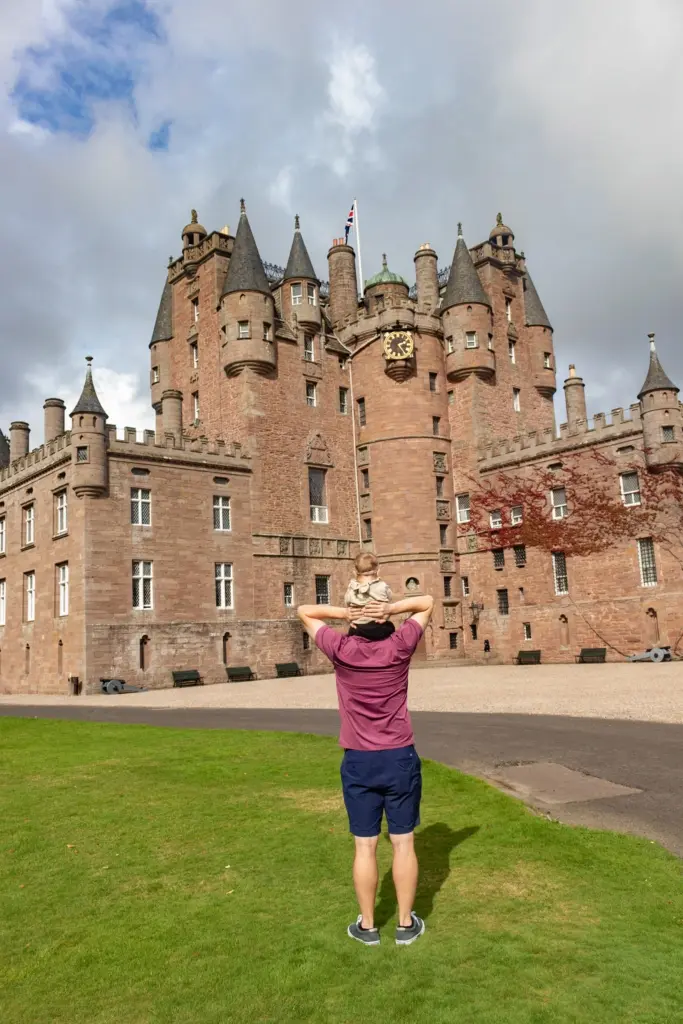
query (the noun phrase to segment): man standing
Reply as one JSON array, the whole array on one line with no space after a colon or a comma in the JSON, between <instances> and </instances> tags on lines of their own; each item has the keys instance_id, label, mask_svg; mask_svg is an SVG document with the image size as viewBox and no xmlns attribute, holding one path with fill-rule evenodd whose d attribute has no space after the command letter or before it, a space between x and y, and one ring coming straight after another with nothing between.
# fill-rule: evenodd
<instances>
[{"instance_id":1,"label":"man standing","mask_svg":"<svg viewBox=\"0 0 683 1024\"><path fill-rule=\"evenodd\" d=\"M370 603L363 609L336 608L324 605L299 606L298 614L306 630L334 665L341 723L340 744L344 749L341 771L344 799L355 844L353 875L360 911L356 922L348 926L348 936L368 945L379 945L380 937L374 922L374 908L378 883L377 850L383 814L386 814L393 855L392 871L397 897L399 915L396 936L397 945L409 945L424 933L425 923L412 911L418 876L418 865L414 847L414 829L419 823L421 788L421 763L414 746L413 732L407 705L409 663L431 616L434 604L432 596L410 598L390 604ZM343 634L324 624L323 619L353 620L363 614L383 622L390 616L407 613L411 615L395 633L388 622L384 639L376 639L379 621L358 627L353 635ZM362 635L368 628L370 639Z\"/></svg>"}]
</instances>

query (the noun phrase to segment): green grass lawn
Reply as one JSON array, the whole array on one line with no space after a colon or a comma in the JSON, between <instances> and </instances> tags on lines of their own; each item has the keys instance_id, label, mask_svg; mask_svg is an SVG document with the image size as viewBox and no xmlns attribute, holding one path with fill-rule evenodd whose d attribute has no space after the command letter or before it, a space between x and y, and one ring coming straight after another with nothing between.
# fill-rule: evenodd
<instances>
[{"instance_id":1,"label":"green grass lawn","mask_svg":"<svg viewBox=\"0 0 683 1024\"><path fill-rule=\"evenodd\" d=\"M578 1022L657 1024L683 1021L683 904L680 862L647 840L566 827L535 816L522 805L481 782L434 763L424 763L423 823L417 838L422 874L416 910L427 918L427 935L411 948L393 945L394 909L388 842L381 841L382 880L377 920L383 931L383 946L368 949L346 938L345 928L357 913L350 878L352 848L339 791L339 752L333 740L303 735L186 730L68 722L0 719L0 1021L4 1024L211 1024L272 1022L444 1024L522 1024Z\"/></svg>"}]
</instances>

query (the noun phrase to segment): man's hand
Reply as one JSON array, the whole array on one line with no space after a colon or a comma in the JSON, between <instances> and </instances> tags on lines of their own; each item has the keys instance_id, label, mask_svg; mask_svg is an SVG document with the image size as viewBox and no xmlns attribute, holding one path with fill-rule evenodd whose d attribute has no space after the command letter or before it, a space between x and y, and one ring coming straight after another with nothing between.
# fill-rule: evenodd
<instances>
[{"instance_id":1,"label":"man's hand","mask_svg":"<svg viewBox=\"0 0 683 1024\"><path fill-rule=\"evenodd\" d=\"M389 618L389 612L390 606L388 602L383 602L371 600L361 609L361 613L365 616L377 621L384 622Z\"/></svg>"}]
</instances>

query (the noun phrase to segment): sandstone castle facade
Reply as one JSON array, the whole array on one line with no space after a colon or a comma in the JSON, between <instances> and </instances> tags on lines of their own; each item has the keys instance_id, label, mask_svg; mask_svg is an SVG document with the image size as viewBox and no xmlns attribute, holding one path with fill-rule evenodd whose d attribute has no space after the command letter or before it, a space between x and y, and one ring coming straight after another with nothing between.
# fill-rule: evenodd
<instances>
[{"instance_id":1,"label":"sandstone castle facade","mask_svg":"<svg viewBox=\"0 0 683 1024\"><path fill-rule=\"evenodd\" d=\"M307 644L294 611L298 603L340 602L358 549L375 550L394 593L432 592L438 605L419 652L424 659L512 661L520 649L541 649L544 661L573 661L578 649L608 640L609 653L674 641L683 606L680 563L675 552L637 531L587 558L520 544L497 548L494 530L523 521L524 505L489 510L486 530L472 518L479 483L500 474L522 477L535 467L561 471L548 499L549 518L568 511L560 482L563 459L599 451L612 469L604 475L616 503L632 501L642 475L683 465L683 426L677 388L665 374L652 347L646 381L628 416L620 409L587 423L583 381L572 372L564 384L568 420L556 430L553 407L556 373L552 328L511 231L499 218L488 239L470 250L459 231L450 271L439 274L436 254L427 243L415 253L416 285L412 288L386 266L366 283L359 301L355 251L339 238L329 250L329 285L320 283L297 222L285 271L263 264L243 204L237 231L206 231L194 214L182 233L182 255L170 262L150 345L150 385L157 430L117 436L93 386L90 368L67 430L62 400L46 400L44 444L31 451L28 424L12 422L8 451L0 440L0 690L66 692L70 676L94 692L103 676L154 687L171 685L171 669L198 668L207 682L225 681L225 665L248 665L261 677L273 676L276 662L297 661L307 673L326 669L326 661Z\"/></svg>"}]
</instances>

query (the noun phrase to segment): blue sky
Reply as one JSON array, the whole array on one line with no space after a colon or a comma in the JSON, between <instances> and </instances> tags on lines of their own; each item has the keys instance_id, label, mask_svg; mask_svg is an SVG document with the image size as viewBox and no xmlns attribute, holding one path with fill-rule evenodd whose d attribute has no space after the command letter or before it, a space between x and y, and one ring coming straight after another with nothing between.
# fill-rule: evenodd
<instances>
[{"instance_id":1,"label":"blue sky","mask_svg":"<svg viewBox=\"0 0 683 1024\"><path fill-rule=\"evenodd\" d=\"M679 130L683 103L683 7L678 0L576 0L571 6L531 0L512 9L507 0L430 0L426 3L348 0L342 8L301 0L4 0L0 56L0 215L8 244L0 252L4 315L0 335L5 359L0 382L0 427L13 418L40 420L44 395L69 392L81 375L83 354L91 351L112 395L105 403L114 420L150 425L147 348L168 258L180 250L179 233L194 206L207 227L235 226L242 194L264 260L286 262L295 212L300 214L307 247L322 278L331 239L341 234L352 196L358 197L362 223L364 276L372 276L387 251L391 268L414 280L413 253L428 240L448 265L460 220L470 246L487 236L499 209L513 228L553 325L560 373L572 361L587 381L588 400L594 412L633 402L647 367L647 331L656 330L660 355L669 375L683 383L683 349L679 342L680 281L683 275L683 136Z\"/></svg>"}]
</instances>

